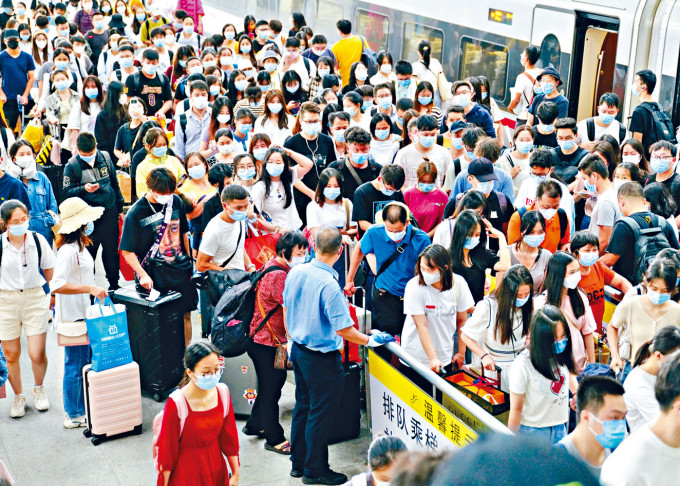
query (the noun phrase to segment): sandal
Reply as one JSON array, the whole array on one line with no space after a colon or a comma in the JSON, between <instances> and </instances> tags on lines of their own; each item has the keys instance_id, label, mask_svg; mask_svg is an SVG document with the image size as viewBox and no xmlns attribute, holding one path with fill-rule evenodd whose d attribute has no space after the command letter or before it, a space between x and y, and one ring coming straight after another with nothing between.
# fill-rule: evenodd
<instances>
[{"instance_id":1,"label":"sandal","mask_svg":"<svg viewBox=\"0 0 680 486\"><path fill-rule=\"evenodd\" d=\"M243 434L247 436L256 436L261 439L265 438L265 435L264 430L258 431L252 431L245 426L242 429Z\"/></svg>"},{"instance_id":2,"label":"sandal","mask_svg":"<svg viewBox=\"0 0 680 486\"><path fill-rule=\"evenodd\" d=\"M286 455L291 455L291 445L287 440L277 446L272 446L266 443L264 446L265 450L271 451L279 454Z\"/></svg>"}]
</instances>

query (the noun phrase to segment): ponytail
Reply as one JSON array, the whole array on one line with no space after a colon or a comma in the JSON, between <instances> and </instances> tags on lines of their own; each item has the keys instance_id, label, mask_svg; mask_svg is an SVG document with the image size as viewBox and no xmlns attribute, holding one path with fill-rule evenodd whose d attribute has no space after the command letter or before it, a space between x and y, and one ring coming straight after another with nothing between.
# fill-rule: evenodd
<instances>
[{"instance_id":1,"label":"ponytail","mask_svg":"<svg viewBox=\"0 0 680 486\"><path fill-rule=\"evenodd\" d=\"M419 44L418 48L418 52L422 55L423 59L423 63L425 67L429 69L431 58L431 47L430 42L426 40L422 40Z\"/></svg>"},{"instance_id":2,"label":"ponytail","mask_svg":"<svg viewBox=\"0 0 680 486\"><path fill-rule=\"evenodd\" d=\"M639 347L636 353L633 365L633 368L637 367L643 364L651 356L652 352L652 344L653 340L648 340Z\"/></svg>"}]
</instances>

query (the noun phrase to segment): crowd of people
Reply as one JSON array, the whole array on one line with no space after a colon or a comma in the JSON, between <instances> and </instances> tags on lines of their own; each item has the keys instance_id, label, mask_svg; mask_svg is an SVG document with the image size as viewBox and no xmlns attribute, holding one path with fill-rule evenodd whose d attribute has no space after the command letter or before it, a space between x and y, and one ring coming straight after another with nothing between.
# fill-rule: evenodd
<instances>
[{"instance_id":1,"label":"crowd of people","mask_svg":"<svg viewBox=\"0 0 680 486\"><path fill-rule=\"evenodd\" d=\"M418 40L418 59L397 59L388 51L375 51L346 18L336 22L338 41L331 45L324 32L313 32L300 12L293 13L288 31L280 20L246 17L242 27L227 23L219 33L204 32L201 0L169 7L159 1L72 0L68 3L2 2L1 37L0 218L3 230L0 259L0 336L13 395L10 417L23 417L27 406L19 363L23 329L33 372L32 402L37 411L50 408L43 381L48 364L45 349L48 323L83 319L91 301L119 288L121 261L132 270L140 288L181 292L186 346L184 394L191 408L185 431L177 427L177 409L167 405L161 437L159 485L184 484L200 468L201 484L239 483L238 438L232 413L216 387L223 369L217 350L192 334L191 314L199 305L192 272L260 269L245 243L249 235L274 235L266 274L260 284L249 349L259 379L259 393L243 434L264 438L264 449L292 457L291 475L308 484L343 484L348 477L329 468L327 447L344 375L339 352L344 340L375 347L396 338L413 359L437 373L466 365L494 372L510 398L509 429L562 446L605 484L672 484L680 463L680 386L678 350L680 346L680 172L674 134L659 129L658 104L653 100L658 77L650 70L637 71L629 88L640 99L627 126L621 122L621 98L611 91L600 96L596 115L579 121L571 117L560 74L553 66L539 66L539 48L526 46L509 109L517 120L511 131L484 75L450 81L427 39ZM433 470L441 461L428 456L401 461L409 482L399 483L392 462L405 445L385 439L369 450L370 473L351 484L417 484L413 471ZM90 359L89 346L70 346L65 352L63 397L66 429L86 426L81 369ZM281 345L287 345L296 380L296 402L289 442L279 420L278 403L287 372L273 366ZM380 335L364 335L354 328L346 300L361 287L366 290L364 302ZM22 135L28 121L52 136L50 160ZM613 378L586 376L608 348ZM626 296L605 322L607 286ZM95 285L94 262L100 249L108 288ZM196 451L209 442L210 452Z\"/></svg>"}]
</instances>

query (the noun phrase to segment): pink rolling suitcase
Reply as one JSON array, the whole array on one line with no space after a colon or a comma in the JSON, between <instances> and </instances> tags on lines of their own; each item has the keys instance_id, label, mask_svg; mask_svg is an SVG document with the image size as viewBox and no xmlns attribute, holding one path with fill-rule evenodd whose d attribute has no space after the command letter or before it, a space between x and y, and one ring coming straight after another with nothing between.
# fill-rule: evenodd
<instances>
[{"instance_id":1,"label":"pink rolling suitcase","mask_svg":"<svg viewBox=\"0 0 680 486\"><path fill-rule=\"evenodd\" d=\"M98 445L104 440L117 435L131 433L137 435L142 434L142 416L141 393L139 367L136 361L132 363L100 372L94 372L88 364L83 368L84 390L86 413L88 427L84 432L85 437L91 438L93 445Z\"/></svg>"}]
</instances>

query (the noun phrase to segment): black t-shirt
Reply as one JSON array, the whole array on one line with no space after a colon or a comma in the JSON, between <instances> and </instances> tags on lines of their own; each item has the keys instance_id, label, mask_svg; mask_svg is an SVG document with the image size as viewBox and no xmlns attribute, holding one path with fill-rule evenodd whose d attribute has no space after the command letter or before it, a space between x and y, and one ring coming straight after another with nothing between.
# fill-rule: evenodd
<instances>
[{"instance_id":1,"label":"black t-shirt","mask_svg":"<svg viewBox=\"0 0 680 486\"><path fill-rule=\"evenodd\" d=\"M606 249L606 253L616 254L620 257L613 267L614 271L632 282L635 272L634 266L635 260L635 241L634 234L629 225L621 220L615 223L609 243ZM678 249L680 246L673 229L662 217L654 215L650 212L644 211L635 213L630 216L640 225L641 229L645 229L657 226L656 222L661 221L667 223L663 225L663 232L672 248Z\"/></svg>"},{"instance_id":2,"label":"black t-shirt","mask_svg":"<svg viewBox=\"0 0 680 486\"><path fill-rule=\"evenodd\" d=\"M636 106L632 115L629 130L631 132L642 133L642 144L645 148L647 157L649 157L649 148L656 140L654 139L653 122L651 112L642 106L643 105L649 106L651 108L657 104L654 102L644 102L637 106Z\"/></svg>"},{"instance_id":3,"label":"black t-shirt","mask_svg":"<svg viewBox=\"0 0 680 486\"><path fill-rule=\"evenodd\" d=\"M284 147L301 154L309 158L313 161L314 165L310 171L302 178L302 182L308 187L314 191L317 186L319 175L328 165L336 160L333 140L328 136L323 134L319 134L316 140L310 141L305 139L299 133L285 140ZM294 189L294 196L297 210L304 224L306 224L306 208L311 199L296 189Z\"/></svg>"},{"instance_id":4,"label":"black t-shirt","mask_svg":"<svg viewBox=\"0 0 680 486\"><path fill-rule=\"evenodd\" d=\"M540 133L536 127L533 127L534 137L534 144L536 148L553 148L558 146L556 136L556 130L549 134L544 134Z\"/></svg>"},{"instance_id":5,"label":"black t-shirt","mask_svg":"<svg viewBox=\"0 0 680 486\"><path fill-rule=\"evenodd\" d=\"M163 221L165 206L157 203L150 203L148 199L144 197L137 201L128 212L124 221L120 245L120 250L127 251L135 253L141 263L154 242L160 226ZM188 231L188 224L182 201L178 196L173 195L173 212L171 220L167 227L159 248L159 254L169 262L181 255L186 255L186 250L183 243L183 237Z\"/></svg>"},{"instance_id":6,"label":"black t-shirt","mask_svg":"<svg viewBox=\"0 0 680 486\"><path fill-rule=\"evenodd\" d=\"M169 80L165 75L158 73L154 78L150 79L141 72L128 76L125 83L126 91L129 98L135 96L141 98L145 104L147 117L155 115L166 101L172 100L172 94Z\"/></svg>"},{"instance_id":7,"label":"black t-shirt","mask_svg":"<svg viewBox=\"0 0 680 486\"><path fill-rule=\"evenodd\" d=\"M665 180L660 182L660 183L664 185L669 192L673 198L675 202L677 207L675 215L678 216L680 213L680 174L676 173L673 173L673 176ZM656 182L656 178L657 174L650 174L646 179L644 183L645 186L652 183Z\"/></svg>"},{"instance_id":8,"label":"black t-shirt","mask_svg":"<svg viewBox=\"0 0 680 486\"><path fill-rule=\"evenodd\" d=\"M552 172L561 179L566 184L573 182L578 172L578 164L584 156L588 155L588 151L580 147L578 147L576 151L571 154L564 154L559 146L552 149L554 171Z\"/></svg>"},{"instance_id":9,"label":"black t-shirt","mask_svg":"<svg viewBox=\"0 0 680 486\"><path fill-rule=\"evenodd\" d=\"M382 166L376 162L373 158L370 158L367 167L363 168L359 168L353 167L357 175L362 182L358 184L345 162L345 157L330 164L329 167L338 170L342 175L343 180L342 185L343 189L342 193L342 197L352 199L359 186L375 179L379 176Z\"/></svg>"},{"instance_id":10,"label":"black t-shirt","mask_svg":"<svg viewBox=\"0 0 680 486\"><path fill-rule=\"evenodd\" d=\"M463 277L468 284L471 294L476 304L484 298L485 272L487 268L493 269L494 265L499 261L499 257L489 250L485 248L474 252L474 256L471 255L473 265L469 267L464 266L461 262L454 261L452 267L454 273Z\"/></svg>"},{"instance_id":11,"label":"black t-shirt","mask_svg":"<svg viewBox=\"0 0 680 486\"><path fill-rule=\"evenodd\" d=\"M134 129L130 128L130 123L126 123L120 127L117 134L114 148L121 151L125 153L130 153L132 150L132 145L139 130L141 126L141 124Z\"/></svg>"},{"instance_id":12,"label":"black t-shirt","mask_svg":"<svg viewBox=\"0 0 680 486\"><path fill-rule=\"evenodd\" d=\"M92 31L87 32L85 35L86 40L92 52L90 59L96 68L99 58L103 48L107 44L109 37L109 33L105 30L102 34L98 34Z\"/></svg>"},{"instance_id":13,"label":"black t-shirt","mask_svg":"<svg viewBox=\"0 0 680 486\"><path fill-rule=\"evenodd\" d=\"M360 186L354 194L353 203L352 220L357 222L363 220L371 223L375 223L375 214L383 208L384 206L393 201L404 202L403 192L399 191L390 196L387 196L373 186L371 181ZM363 230L359 229L360 237L363 235Z\"/></svg>"}]
</instances>

